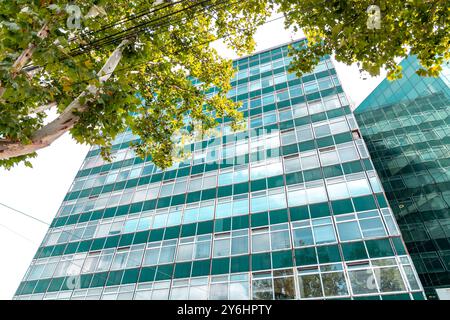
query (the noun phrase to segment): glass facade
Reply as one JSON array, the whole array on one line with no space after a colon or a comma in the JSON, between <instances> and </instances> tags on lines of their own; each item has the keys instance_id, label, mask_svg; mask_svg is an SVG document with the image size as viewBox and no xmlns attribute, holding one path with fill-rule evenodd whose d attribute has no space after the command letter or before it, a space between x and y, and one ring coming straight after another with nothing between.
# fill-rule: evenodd
<instances>
[{"instance_id":1,"label":"glass facade","mask_svg":"<svg viewBox=\"0 0 450 320\"><path fill-rule=\"evenodd\" d=\"M128 145L136 137L127 131L115 140L113 163L103 162L96 147L90 150L15 295L16 299L423 299L423 291L402 239L332 63L329 57L324 57L314 71L300 78L286 71L291 59L287 54L289 48L285 45L233 61L236 71L229 97L242 103L241 109L247 119L247 129L233 133L226 119L221 119L217 135L187 145L191 157L162 172L148 159L138 159ZM305 39L292 45L305 45Z\"/></svg>"},{"instance_id":2,"label":"glass facade","mask_svg":"<svg viewBox=\"0 0 450 320\"><path fill-rule=\"evenodd\" d=\"M412 56L401 62L404 72L403 79L391 82L385 79L361 104L354 112L376 169L380 177L388 199L422 283L429 298L437 298L435 288L450 288L450 131L450 69L448 64L444 65L443 70L438 78L419 77L415 72L419 66L416 58Z\"/></svg>"}]
</instances>

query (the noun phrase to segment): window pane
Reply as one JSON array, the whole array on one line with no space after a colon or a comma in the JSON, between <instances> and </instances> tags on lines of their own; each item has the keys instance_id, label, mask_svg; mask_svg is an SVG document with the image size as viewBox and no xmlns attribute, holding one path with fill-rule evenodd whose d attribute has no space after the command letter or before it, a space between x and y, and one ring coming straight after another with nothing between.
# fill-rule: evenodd
<instances>
[{"instance_id":1,"label":"window pane","mask_svg":"<svg viewBox=\"0 0 450 320\"><path fill-rule=\"evenodd\" d=\"M252 198L251 201L251 211L252 213L256 212L265 211L269 209L267 201L267 197L259 197L255 198Z\"/></svg>"},{"instance_id":2,"label":"window pane","mask_svg":"<svg viewBox=\"0 0 450 320\"><path fill-rule=\"evenodd\" d=\"M325 125L316 126L315 125L314 130L316 138L318 138L332 134L331 133L330 128L328 124L323 124Z\"/></svg>"},{"instance_id":3,"label":"window pane","mask_svg":"<svg viewBox=\"0 0 450 320\"><path fill-rule=\"evenodd\" d=\"M229 299L232 300L246 300L250 299L249 294L249 284L246 282L240 282L236 283L230 283L229 288Z\"/></svg>"},{"instance_id":4,"label":"window pane","mask_svg":"<svg viewBox=\"0 0 450 320\"><path fill-rule=\"evenodd\" d=\"M183 244L178 247L177 261L192 260L192 254L194 245L192 244Z\"/></svg>"},{"instance_id":5,"label":"window pane","mask_svg":"<svg viewBox=\"0 0 450 320\"><path fill-rule=\"evenodd\" d=\"M298 277L299 281L299 286L300 294L301 298L323 297L322 290L319 274L313 274L311 275L303 275Z\"/></svg>"},{"instance_id":6,"label":"window pane","mask_svg":"<svg viewBox=\"0 0 450 320\"><path fill-rule=\"evenodd\" d=\"M293 117L292 113L292 109L290 108L287 109L281 110L280 109L279 114L280 122L292 119Z\"/></svg>"},{"instance_id":7,"label":"window pane","mask_svg":"<svg viewBox=\"0 0 450 320\"><path fill-rule=\"evenodd\" d=\"M295 206L302 205L307 203L306 194L306 190L297 190L293 191L289 191L288 194L288 201L290 206Z\"/></svg>"},{"instance_id":8,"label":"window pane","mask_svg":"<svg viewBox=\"0 0 450 320\"><path fill-rule=\"evenodd\" d=\"M244 237L234 237L232 240L231 254L233 255L245 253L248 253L248 237L246 236Z\"/></svg>"},{"instance_id":9,"label":"window pane","mask_svg":"<svg viewBox=\"0 0 450 320\"><path fill-rule=\"evenodd\" d=\"M333 227L330 225L326 225L324 226L315 226L314 229L314 236L317 244L325 243L330 242L335 242L336 240Z\"/></svg>"},{"instance_id":10,"label":"window pane","mask_svg":"<svg viewBox=\"0 0 450 320\"><path fill-rule=\"evenodd\" d=\"M132 219L134 220L130 220L126 221L124 226L123 233L126 233L135 232L138 224L139 219Z\"/></svg>"},{"instance_id":11,"label":"window pane","mask_svg":"<svg viewBox=\"0 0 450 320\"><path fill-rule=\"evenodd\" d=\"M284 162L284 166L286 174L288 172L300 171L300 165L299 158L295 157L297 158L285 159Z\"/></svg>"},{"instance_id":12,"label":"window pane","mask_svg":"<svg viewBox=\"0 0 450 320\"><path fill-rule=\"evenodd\" d=\"M139 251L134 251L130 252L127 263L126 268L137 267L141 266L142 258L144 251L142 250L137 250Z\"/></svg>"},{"instance_id":13,"label":"window pane","mask_svg":"<svg viewBox=\"0 0 450 320\"><path fill-rule=\"evenodd\" d=\"M269 201L269 207L271 210L285 208L286 206L286 198L284 193L280 193L282 194L277 194L269 195L268 203Z\"/></svg>"},{"instance_id":14,"label":"window pane","mask_svg":"<svg viewBox=\"0 0 450 320\"><path fill-rule=\"evenodd\" d=\"M364 195L372 193L371 192L368 182L366 179L359 179L361 180L356 180L347 182L347 185L349 189L351 197L352 196L357 196Z\"/></svg>"},{"instance_id":15,"label":"window pane","mask_svg":"<svg viewBox=\"0 0 450 320\"><path fill-rule=\"evenodd\" d=\"M409 282L412 291L413 290L419 290L420 288L420 287L414 274L414 272L411 266L407 265L404 265L403 267L407 278Z\"/></svg>"},{"instance_id":16,"label":"window pane","mask_svg":"<svg viewBox=\"0 0 450 320\"><path fill-rule=\"evenodd\" d=\"M218 284L211 284L210 289L209 298L212 300L226 300L228 297L228 284L226 283L220 283Z\"/></svg>"},{"instance_id":17,"label":"window pane","mask_svg":"<svg viewBox=\"0 0 450 320\"><path fill-rule=\"evenodd\" d=\"M220 203L217 205L216 214L216 218L220 218L227 217L231 216L232 212L232 204L231 202L227 202L225 203Z\"/></svg>"},{"instance_id":18,"label":"window pane","mask_svg":"<svg viewBox=\"0 0 450 320\"><path fill-rule=\"evenodd\" d=\"M282 249L289 248L291 247L290 243L290 239L289 232L287 229L286 231L272 232L271 234L271 238L272 250Z\"/></svg>"},{"instance_id":19,"label":"window pane","mask_svg":"<svg viewBox=\"0 0 450 320\"><path fill-rule=\"evenodd\" d=\"M373 237L382 236L386 235L383 224L379 218L375 218L377 219L370 219L360 220L360 224L362 231L363 235L365 238L369 237Z\"/></svg>"},{"instance_id":20,"label":"window pane","mask_svg":"<svg viewBox=\"0 0 450 320\"><path fill-rule=\"evenodd\" d=\"M319 101L309 102L308 103L308 107L310 115L318 113L325 111L325 110L324 106L320 100Z\"/></svg>"},{"instance_id":21,"label":"window pane","mask_svg":"<svg viewBox=\"0 0 450 320\"><path fill-rule=\"evenodd\" d=\"M275 102L275 98L273 94L271 93L269 94L267 94L263 96L262 101L262 102L264 106L267 105L271 104Z\"/></svg>"},{"instance_id":22,"label":"window pane","mask_svg":"<svg viewBox=\"0 0 450 320\"><path fill-rule=\"evenodd\" d=\"M160 255L159 264L171 262L173 262L175 253L175 246L165 246L167 247L162 247Z\"/></svg>"},{"instance_id":23,"label":"window pane","mask_svg":"<svg viewBox=\"0 0 450 320\"><path fill-rule=\"evenodd\" d=\"M298 128L296 130L297 134L297 138L299 142L306 141L313 139L313 136L311 127L308 125L309 126Z\"/></svg>"},{"instance_id":24,"label":"window pane","mask_svg":"<svg viewBox=\"0 0 450 320\"><path fill-rule=\"evenodd\" d=\"M398 267L390 267L386 268L383 268L379 269L380 289L382 292L401 291L405 290L405 287L399 270Z\"/></svg>"},{"instance_id":25,"label":"window pane","mask_svg":"<svg viewBox=\"0 0 450 320\"><path fill-rule=\"evenodd\" d=\"M288 277L284 278L275 278L274 281L274 291L275 299L278 300L295 299L295 289L294 278L292 277Z\"/></svg>"},{"instance_id":26,"label":"window pane","mask_svg":"<svg viewBox=\"0 0 450 320\"><path fill-rule=\"evenodd\" d=\"M306 156L300 157L302 168L304 170L310 169L312 168L319 167L319 160L317 155L313 155L309 156Z\"/></svg>"},{"instance_id":27,"label":"window pane","mask_svg":"<svg viewBox=\"0 0 450 320\"><path fill-rule=\"evenodd\" d=\"M233 175L234 181L234 183L238 183L246 181L248 181L248 169L246 168L244 169L236 170Z\"/></svg>"},{"instance_id":28,"label":"window pane","mask_svg":"<svg viewBox=\"0 0 450 320\"><path fill-rule=\"evenodd\" d=\"M233 216L241 215L244 214L248 214L249 210L249 203L248 199L244 199L242 200L238 200L233 202Z\"/></svg>"},{"instance_id":29,"label":"window pane","mask_svg":"<svg viewBox=\"0 0 450 320\"><path fill-rule=\"evenodd\" d=\"M331 151L329 152L319 152L320 158L321 161L323 166L325 166L333 164L340 162L339 161L338 155L336 151Z\"/></svg>"},{"instance_id":30,"label":"window pane","mask_svg":"<svg viewBox=\"0 0 450 320\"><path fill-rule=\"evenodd\" d=\"M277 122L277 118L276 113L272 112L274 113L264 114L264 125L266 125L271 124Z\"/></svg>"},{"instance_id":31,"label":"window pane","mask_svg":"<svg viewBox=\"0 0 450 320\"><path fill-rule=\"evenodd\" d=\"M374 192L377 193L382 192L381 184L380 183L377 177L369 177L370 183Z\"/></svg>"},{"instance_id":32,"label":"window pane","mask_svg":"<svg viewBox=\"0 0 450 320\"><path fill-rule=\"evenodd\" d=\"M270 243L269 234L267 233L264 233L260 234L256 234L252 235L252 252L270 251Z\"/></svg>"},{"instance_id":33,"label":"window pane","mask_svg":"<svg viewBox=\"0 0 450 320\"><path fill-rule=\"evenodd\" d=\"M348 131L349 129L346 121L344 120L336 122L330 124L330 128L333 135L336 134Z\"/></svg>"},{"instance_id":34,"label":"window pane","mask_svg":"<svg viewBox=\"0 0 450 320\"><path fill-rule=\"evenodd\" d=\"M140 219L139 222L137 229L139 231L145 230L149 228L151 224L151 218L149 217L144 217Z\"/></svg>"},{"instance_id":35,"label":"window pane","mask_svg":"<svg viewBox=\"0 0 450 320\"><path fill-rule=\"evenodd\" d=\"M170 296L171 301L172 300L187 300L188 298L188 287L174 287L176 288L172 288Z\"/></svg>"},{"instance_id":36,"label":"window pane","mask_svg":"<svg viewBox=\"0 0 450 320\"><path fill-rule=\"evenodd\" d=\"M345 182L341 183L331 184L327 186L328 194L330 198L330 200L333 200L345 198L349 198L349 193Z\"/></svg>"},{"instance_id":37,"label":"window pane","mask_svg":"<svg viewBox=\"0 0 450 320\"><path fill-rule=\"evenodd\" d=\"M341 223L337 224L337 225L339 236L341 241L345 241L359 239L361 238L361 234L359 229L358 224L355 220L350 222Z\"/></svg>"},{"instance_id":38,"label":"window pane","mask_svg":"<svg viewBox=\"0 0 450 320\"><path fill-rule=\"evenodd\" d=\"M328 200L326 192L324 185L323 187L319 187L311 188L306 189L309 202L310 203L323 202Z\"/></svg>"},{"instance_id":39,"label":"window pane","mask_svg":"<svg viewBox=\"0 0 450 320\"><path fill-rule=\"evenodd\" d=\"M170 226L181 224L181 211L177 211L175 212L171 212L169 215L168 222L167 220L167 225Z\"/></svg>"},{"instance_id":40,"label":"window pane","mask_svg":"<svg viewBox=\"0 0 450 320\"><path fill-rule=\"evenodd\" d=\"M334 272L332 273L324 273L322 274L322 278L324 289L325 296L336 296L347 295L348 293L347 285L346 284L345 277L343 272Z\"/></svg>"},{"instance_id":41,"label":"window pane","mask_svg":"<svg viewBox=\"0 0 450 320\"><path fill-rule=\"evenodd\" d=\"M308 227L308 228L293 229L294 244L294 246L298 247L303 246L312 245L314 244L313 240L312 229Z\"/></svg>"},{"instance_id":42,"label":"window pane","mask_svg":"<svg viewBox=\"0 0 450 320\"><path fill-rule=\"evenodd\" d=\"M227 172L229 173L221 173L218 178L218 182L219 186L230 184L234 181L232 180L233 176L233 173L231 172Z\"/></svg>"},{"instance_id":43,"label":"window pane","mask_svg":"<svg viewBox=\"0 0 450 320\"><path fill-rule=\"evenodd\" d=\"M367 269L365 270L359 270L349 271L349 276L353 294L359 294L372 293L377 292L376 284L375 279L371 270Z\"/></svg>"},{"instance_id":44,"label":"window pane","mask_svg":"<svg viewBox=\"0 0 450 320\"><path fill-rule=\"evenodd\" d=\"M160 289L158 290L154 290L152 296L151 300L167 300L169 295L169 289Z\"/></svg>"},{"instance_id":45,"label":"window pane","mask_svg":"<svg viewBox=\"0 0 450 320\"><path fill-rule=\"evenodd\" d=\"M210 205L203 205L199 210L198 219L196 220L200 221L209 220L213 218L214 216L214 204Z\"/></svg>"},{"instance_id":46,"label":"window pane","mask_svg":"<svg viewBox=\"0 0 450 320\"><path fill-rule=\"evenodd\" d=\"M296 136L295 131L290 131L286 132L283 132L281 135L281 141L282 145L288 145L294 143L296 143Z\"/></svg>"},{"instance_id":47,"label":"window pane","mask_svg":"<svg viewBox=\"0 0 450 320\"><path fill-rule=\"evenodd\" d=\"M260 300L269 300L273 299L272 279L264 279L262 280L253 280L252 284L253 294L253 299Z\"/></svg>"},{"instance_id":48,"label":"window pane","mask_svg":"<svg viewBox=\"0 0 450 320\"><path fill-rule=\"evenodd\" d=\"M307 107L305 103L301 104L292 106L295 118L303 117L308 115L308 111ZM300 90L298 93L292 94L292 90L291 92L291 96L296 97L294 96L300 95L302 94Z\"/></svg>"},{"instance_id":49,"label":"window pane","mask_svg":"<svg viewBox=\"0 0 450 320\"><path fill-rule=\"evenodd\" d=\"M313 92L318 91L318 86L316 81L312 81L304 84L304 88L305 94L308 94Z\"/></svg>"},{"instance_id":50,"label":"window pane","mask_svg":"<svg viewBox=\"0 0 450 320\"><path fill-rule=\"evenodd\" d=\"M195 259L209 258L210 254L211 241L203 241L196 244L195 257Z\"/></svg>"},{"instance_id":51,"label":"window pane","mask_svg":"<svg viewBox=\"0 0 450 320\"><path fill-rule=\"evenodd\" d=\"M192 300L206 300L207 298L208 291L207 290L207 285L197 285L195 286L191 286L190 288L189 295L189 299Z\"/></svg>"},{"instance_id":52,"label":"window pane","mask_svg":"<svg viewBox=\"0 0 450 320\"><path fill-rule=\"evenodd\" d=\"M355 147L353 146L354 147L339 149L338 152L342 162L349 161L359 159L359 155L358 154Z\"/></svg>"},{"instance_id":53,"label":"window pane","mask_svg":"<svg viewBox=\"0 0 450 320\"><path fill-rule=\"evenodd\" d=\"M224 239L214 240L214 257L229 256L230 252L230 240L231 239L228 238Z\"/></svg>"}]
</instances>

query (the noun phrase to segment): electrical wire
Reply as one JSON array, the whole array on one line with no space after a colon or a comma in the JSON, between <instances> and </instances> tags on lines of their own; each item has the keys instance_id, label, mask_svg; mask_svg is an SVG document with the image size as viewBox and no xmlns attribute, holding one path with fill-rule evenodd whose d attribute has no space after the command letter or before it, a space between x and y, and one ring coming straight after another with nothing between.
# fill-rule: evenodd
<instances>
[{"instance_id":1,"label":"electrical wire","mask_svg":"<svg viewBox=\"0 0 450 320\"><path fill-rule=\"evenodd\" d=\"M40 219L28 214L4 204L0 203L3 206L13 211L21 214L25 216L48 226L50 226L50 224ZM147 61L144 63L137 64L120 69L116 69L115 72L125 70L149 63L152 61ZM217 38L213 40L206 41L198 45L199 46L207 44L224 38L230 35L228 34ZM259 25L259 27L264 25L284 18L284 15L276 18L267 20L263 24ZM0 224L0 225L8 229L12 232L24 238L26 238L13 230L5 226ZM81 240L78 236L68 231L62 231L65 232ZM98 32L102 31L108 28L112 28L114 26L106 26L102 29L98 30ZM79 83L87 82L96 78L94 77L89 79L78 82ZM78 265L72 262L69 262L80 268L81 273L83 266ZM167 274L158 270L161 274L168 276L172 278L172 275ZM145 24L140 24L142 25L134 26L131 30L142 26ZM206 0L201 3L208 2L208 0ZM126 21L130 21L133 19L129 18L131 19ZM27 238L30 242L32 240ZM121 38L114 40L117 41ZM142 259L140 264L142 265ZM180 1L176 3L183 2ZM180 10L176 12L181 12ZM106 277L103 279L106 280Z\"/></svg>"},{"instance_id":2,"label":"electrical wire","mask_svg":"<svg viewBox=\"0 0 450 320\"><path fill-rule=\"evenodd\" d=\"M72 280L75 276L75 281L80 281L82 274L91 274L89 273L82 273L85 266L87 255L86 256L81 266L73 261L65 261L59 260L58 264L61 262L67 262L72 265L78 268L80 274L75 274L71 275L67 273L65 277L69 277L72 279L66 279L66 281ZM0 204L7 208L12 210L34 220L38 221L44 224L49 225L49 224L31 215L11 207L0 202ZM100 272L106 272L117 271L115 269L111 269L112 264L117 253L115 253L111 261L108 269L97 273L93 272L91 273L98 276L103 280L108 281L108 275L104 276ZM34 245L35 242L22 234L0 223L0 227L2 227L14 234L24 239ZM134 259L130 259L129 255L126 263L130 262L138 266L143 267L143 263L145 258L144 252L139 260ZM75 239L70 239L68 243L73 240L86 240L81 238L73 233L62 229L62 233L66 233L72 236L75 236ZM156 274L160 274L169 277L172 282L173 279L173 274L169 274L164 272L160 270L154 266L156 269ZM56 267L55 270L51 278L55 277ZM73 291L79 288L73 287L72 290ZM24 276L24 280L27 275L28 275L28 271ZM204 292L208 292L207 289L203 289ZM48 278L39 278L39 280L46 279ZM118 270L126 270L127 268L123 269L116 269ZM30 268L31 266L34 264L30 264Z\"/></svg>"},{"instance_id":3,"label":"electrical wire","mask_svg":"<svg viewBox=\"0 0 450 320\"><path fill-rule=\"evenodd\" d=\"M89 49L88 45L83 46L72 49L68 57L67 54L55 60L61 62L72 58L82 54L85 54ZM126 35L120 37L116 37L116 38L103 43L101 44L104 46L115 43L124 39L132 35ZM31 63L22 70L26 71L30 71L37 68L44 68L49 64L54 62L50 62L39 66L33 66ZM161 24L156 23L150 26L155 28L155 29L160 27L169 25L178 22L176 21L166 21ZM160 17L149 22L157 22L163 19ZM98 41L104 41L106 37L95 40ZM205 0L201 3L205 3L212 0ZM218 4L224 4L229 0L225 0L226 2L222 2ZM185 7L183 10L180 10L176 13L179 13L186 9ZM97 44L96 48L101 48L101 46ZM171 16L174 13L171 13L165 16ZM181 3L183 1L180 1L173 4ZM133 35L138 34L140 32L135 32ZM167 29L163 32L169 32ZM179 20L183 20L183 18Z\"/></svg>"},{"instance_id":4,"label":"electrical wire","mask_svg":"<svg viewBox=\"0 0 450 320\"><path fill-rule=\"evenodd\" d=\"M190 1L188 0L180 0L178 1L174 1L168 4L163 3L156 6L154 6L149 9L143 10L120 20L103 26L99 29L90 31L83 35L89 35L101 32L118 26L119 25L150 14L177 4L179 4L185 1ZM73 41L77 39L75 38L74 37Z\"/></svg>"},{"instance_id":5,"label":"electrical wire","mask_svg":"<svg viewBox=\"0 0 450 320\"><path fill-rule=\"evenodd\" d=\"M139 24L133 26L129 28L104 37L90 42L88 44L80 46L72 50L69 54L73 55L79 52L84 53L91 48L97 48L105 45L119 42L123 40L134 36L138 34L144 30L141 29L145 29L154 26L158 27L158 25L152 25L152 23L160 21L164 19L182 12L188 11L190 9L195 8L200 5L205 4L212 0L203 0L200 2L198 2L188 7L183 8L166 14L158 17L149 21L143 22ZM135 30L132 32L130 31Z\"/></svg>"},{"instance_id":6,"label":"electrical wire","mask_svg":"<svg viewBox=\"0 0 450 320\"><path fill-rule=\"evenodd\" d=\"M152 62L156 62L158 60L147 60L147 61L127 66L122 68L118 68L113 71L104 73L104 75L109 75L115 72L130 70L134 68L142 66L148 64ZM226 34L221 37L218 37L212 40L208 40L200 43L194 47L200 47L214 42L225 38L230 34ZM89 78L75 82L71 85L76 85L84 83L90 83L88 82L97 78L93 76ZM284 16L280 16L273 19L268 20L263 24L260 26L270 23L284 18ZM182 49L172 52L175 54L180 52L186 49ZM162 47L158 49L162 50Z\"/></svg>"},{"instance_id":7,"label":"electrical wire","mask_svg":"<svg viewBox=\"0 0 450 320\"><path fill-rule=\"evenodd\" d=\"M0 223L0 227L2 227L14 234L33 244L34 246L35 242L36 241L34 241L20 233L10 228L5 225Z\"/></svg>"},{"instance_id":8,"label":"electrical wire","mask_svg":"<svg viewBox=\"0 0 450 320\"><path fill-rule=\"evenodd\" d=\"M42 220L38 218L28 214L24 212L14 208L5 204L0 202L0 205L20 214L25 216L38 222L45 225L50 226L50 224L49 223Z\"/></svg>"}]
</instances>

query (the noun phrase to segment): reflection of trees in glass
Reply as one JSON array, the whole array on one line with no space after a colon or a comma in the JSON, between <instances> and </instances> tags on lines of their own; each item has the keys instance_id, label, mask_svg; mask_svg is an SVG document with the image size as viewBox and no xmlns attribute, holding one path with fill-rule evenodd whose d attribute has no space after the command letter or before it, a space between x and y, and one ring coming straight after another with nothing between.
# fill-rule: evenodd
<instances>
[{"instance_id":1,"label":"reflection of trees in glass","mask_svg":"<svg viewBox=\"0 0 450 320\"><path fill-rule=\"evenodd\" d=\"M264 292L254 292L253 295L253 299L258 300L269 300L273 299L272 292L273 291L266 291Z\"/></svg>"},{"instance_id":2,"label":"reflection of trees in glass","mask_svg":"<svg viewBox=\"0 0 450 320\"><path fill-rule=\"evenodd\" d=\"M311 228L306 228L294 229L294 240L295 246L303 246L310 245L314 244L313 239Z\"/></svg>"},{"instance_id":3,"label":"reflection of trees in glass","mask_svg":"<svg viewBox=\"0 0 450 320\"><path fill-rule=\"evenodd\" d=\"M287 277L285 278L278 278L274 279L274 287L275 299L281 299L279 300L290 299L295 299L295 292L294 277Z\"/></svg>"},{"instance_id":4,"label":"reflection of trees in glass","mask_svg":"<svg viewBox=\"0 0 450 320\"><path fill-rule=\"evenodd\" d=\"M300 294L302 298L323 297L321 285L320 278L319 274L312 274L310 275L305 275L299 276L299 282Z\"/></svg>"},{"instance_id":5,"label":"reflection of trees in glass","mask_svg":"<svg viewBox=\"0 0 450 320\"><path fill-rule=\"evenodd\" d=\"M403 267L407 278L409 282L412 291L413 290L419 290L420 288L413 271L412 267L408 265L404 265Z\"/></svg>"},{"instance_id":6,"label":"reflection of trees in glass","mask_svg":"<svg viewBox=\"0 0 450 320\"><path fill-rule=\"evenodd\" d=\"M375 272L379 274L380 290L383 292L400 291L405 290L405 287L400 273L398 267L390 267L386 268L382 268Z\"/></svg>"},{"instance_id":7,"label":"reflection of trees in glass","mask_svg":"<svg viewBox=\"0 0 450 320\"><path fill-rule=\"evenodd\" d=\"M376 284L375 279L371 270L366 268L365 270L361 270L349 271L349 276L351 284L352 289L354 294L361 294L377 292Z\"/></svg>"},{"instance_id":8,"label":"reflection of trees in glass","mask_svg":"<svg viewBox=\"0 0 450 320\"><path fill-rule=\"evenodd\" d=\"M273 299L272 280L270 279L264 279L260 280L254 280L252 285L253 289L253 299L265 300L269 299Z\"/></svg>"},{"instance_id":9,"label":"reflection of trees in glass","mask_svg":"<svg viewBox=\"0 0 450 320\"><path fill-rule=\"evenodd\" d=\"M334 272L332 273L328 273L322 274L322 278L324 289L325 296L332 296L347 295L348 293L347 285L345 279L344 273L342 272Z\"/></svg>"}]
</instances>

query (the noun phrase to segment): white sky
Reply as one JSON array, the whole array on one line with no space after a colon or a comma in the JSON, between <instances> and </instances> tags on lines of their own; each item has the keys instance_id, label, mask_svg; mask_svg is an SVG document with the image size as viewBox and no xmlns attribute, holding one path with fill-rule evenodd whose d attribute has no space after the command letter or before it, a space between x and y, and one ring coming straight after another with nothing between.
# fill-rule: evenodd
<instances>
[{"instance_id":1,"label":"white sky","mask_svg":"<svg viewBox=\"0 0 450 320\"><path fill-rule=\"evenodd\" d=\"M0 169L0 202L41 219L50 223L55 215L89 148L83 145L78 144L66 134L49 147L38 152L38 158L32 160L34 168L30 169L21 165L8 171ZM0 299L11 299L47 230L47 226L0 206ZM356 66L349 66L335 62L336 69L345 91L353 105L357 106L378 84L385 76L385 72L379 77L362 80ZM260 27L255 37L258 51L277 46L282 43L301 38L301 34L297 34L284 30L283 20L278 20ZM236 56L222 45L218 44L214 46L227 58L236 58Z\"/></svg>"}]
</instances>

